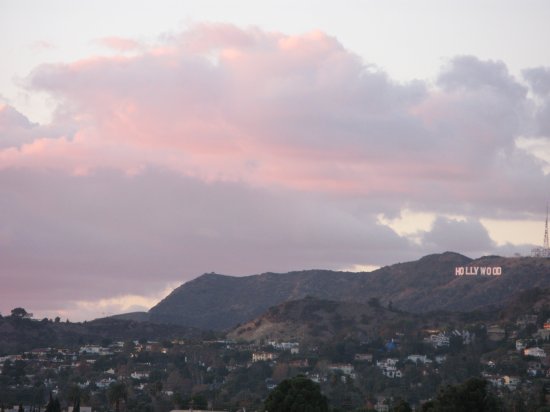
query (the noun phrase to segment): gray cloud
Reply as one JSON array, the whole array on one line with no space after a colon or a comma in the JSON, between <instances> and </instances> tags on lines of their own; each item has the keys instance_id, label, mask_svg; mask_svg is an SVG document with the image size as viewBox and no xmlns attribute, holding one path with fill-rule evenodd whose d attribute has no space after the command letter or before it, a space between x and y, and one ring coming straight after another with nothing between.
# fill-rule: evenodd
<instances>
[{"instance_id":1,"label":"gray cloud","mask_svg":"<svg viewBox=\"0 0 550 412\"><path fill-rule=\"evenodd\" d=\"M546 96L550 95L550 68L546 67L539 67L535 68L524 69L522 72L523 77L527 80L530 86L534 93L541 96Z\"/></svg>"},{"instance_id":2,"label":"gray cloud","mask_svg":"<svg viewBox=\"0 0 550 412\"><path fill-rule=\"evenodd\" d=\"M397 255L401 258L413 257L407 240L400 238L389 228L376 224L374 215L357 216L342 208L296 193L280 193L256 189L233 183L206 183L174 174L152 170L131 178L114 171L101 171L86 177L69 176L56 172L0 171L1 214L11 219L1 219L0 238L4 298L1 304L3 312L22 301L42 310L55 308L60 302L70 300L91 300L122 293L143 294L162 289L168 283L188 280L202 273L212 271L237 275L308 268L342 268L353 262L389 263Z\"/></svg>"},{"instance_id":3,"label":"gray cloud","mask_svg":"<svg viewBox=\"0 0 550 412\"><path fill-rule=\"evenodd\" d=\"M550 68L542 67L526 69L522 71L523 76L528 82L532 91L542 100L541 104L535 107L535 120L534 133L538 136L550 139Z\"/></svg>"},{"instance_id":4,"label":"gray cloud","mask_svg":"<svg viewBox=\"0 0 550 412\"><path fill-rule=\"evenodd\" d=\"M496 245L491 239L485 227L479 222L471 219L463 220L459 220L440 217L435 221L431 230L422 236L422 245L425 250L450 251L458 251L475 256L481 256L495 250Z\"/></svg>"}]
</instances>

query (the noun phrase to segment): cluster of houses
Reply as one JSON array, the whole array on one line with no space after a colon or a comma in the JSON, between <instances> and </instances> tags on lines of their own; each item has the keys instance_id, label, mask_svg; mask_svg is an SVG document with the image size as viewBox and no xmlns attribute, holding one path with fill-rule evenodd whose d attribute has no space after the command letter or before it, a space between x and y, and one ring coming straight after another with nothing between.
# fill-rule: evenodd
<instances>
[{"instance_id":1,"label":"cluster of houses","mask_svg":"<svg viewBox=\"0 0 550 412\"><path fill-rule=\"evenodd\" d=\"M216 341L192 342L199 354L188 355L188 343L180 340L175 340L166 345L151 341L115 342L108 345L83 345L73 348L44 348L0 357L0 376L6 362L24 361L29 375L17 386L31 388L38 377L55 396L61 390L58 377L63 371L76 369L95 370L75 383L83 390L105 391L113 384L122 380L132 387L134 392L145 391L157 366L154 362L140 362L140 355L154 353L160 357L185 353L185 362L194 365L205 373L212 370L215 362L219 367L224 350L247 355L235 357L240 361L224 362L223 367L226 372L220 379L219 385L223 385L226 374L252 367L255 363L265 362L274 367L284 363L290 369L299 371L322 386L334 381L334 375L341 382L358 382L365 365L379 371L383 378L394 382L405 377L410 368L421 368L423 373L438 373L438 368L447 361L447 354L452 343L457 341L464 345L470 345L478 339L472 331L453 329L448 331L436 330L425 330L423 340L427 348L426 353L404 353L400 349L399 336L388 341L381 349L354 353L349 363L335 362L322 358L315 347L309 346L303 347L297 342L270 341L265 344L240 343L226 340ZM540 328L533 328L533 334L518 338L517 331L537 321L535 317L526 316L519 319L512 332L501 325L491 325L486 328L487 338L494 343L502 342L515 349L505 355L511 358L519 357L527 366L525 371L515 376L496 373L500 359L482 359L483 375L495 388L513 391L528 384L532 378L550 378L550 319ZM100 360L120 357L127 357L132 366L123 368ZM389 410L388 402L381 397L373 407L378 411ZM265 391L271 390L279 383L272 376L265 379ZM162 389L162 396L170 397L174 395L174 389L168 386ZM200 348L211 348L215 358L202 356ZM109 365L98 372L97 365ZM207 387L200 381L201 388ZM31 408L23 406L26 412ZM82 412L87 410L81 407Z\"/></svg>"}]
</instances>

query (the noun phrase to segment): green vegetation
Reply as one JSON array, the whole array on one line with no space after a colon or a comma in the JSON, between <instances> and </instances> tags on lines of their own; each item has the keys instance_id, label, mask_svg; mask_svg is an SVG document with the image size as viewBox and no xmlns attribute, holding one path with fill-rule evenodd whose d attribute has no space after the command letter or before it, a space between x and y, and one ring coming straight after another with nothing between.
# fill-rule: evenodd
<instances>
[{"instance_id":1,"label":"green vegetation","mask_svg":"<svg viewBox=\"0 0 550 412\"><path fill-rule=\"evenodd\" d=\"M328 412L328 402L326 397L321 394L320 387L309 379L302 375L299 375L291 379L286 379L279 384L268 396L264 404L265 411L274 412Z\"/></svg>"}]
</instances>

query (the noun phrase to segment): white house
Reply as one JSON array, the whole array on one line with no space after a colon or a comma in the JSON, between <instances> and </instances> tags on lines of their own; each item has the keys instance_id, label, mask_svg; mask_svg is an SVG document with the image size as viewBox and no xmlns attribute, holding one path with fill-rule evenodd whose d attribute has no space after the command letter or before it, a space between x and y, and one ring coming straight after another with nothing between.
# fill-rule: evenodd
<instances>
[{"instance_id":1,"label":"white house","mask_svg":"<svg viewBox=\"0 0 550 412\"><path fill-rule=\"evenodd\" d=\"M541 357L542 358L546 357L546 353L545 352L542 348L535 347L533 348L528 348L524 349L524 355L527 356Z\"/></svg>"},{"instance_id":2,"label":"white house","mask_svg":"<svg viewBox=\"0 0 550 412\"><path fill-rule=\"evenodd\" d=\"M409 360L415 363L419 363L420 362L425 364L428 363L432 363L432 359L431 361L426 355L412 354L407 357L407 360Z\"/></svg>"},{"instance_id":3,"label":"white house","mask_svg":"<svg viewBox=\"0 0 550 412\"><path fill-rule=\"evenodd\" d=\"M131 378L136 379L147 379L149 376L149 372L138 372L136 371L130 374Z\"/></svg>"},{"instance_id":4,"label":"white house","mask_svg":"<svg viewBox=\"0 0 550 412\"><path fill-rule=\"evenodd\" d=\"M521 351L525 349L527 346L526 342L523 340L519 340L518 338L515 343L516 349L517 351Z\"/></svg>"},{"instance_id":5,"label":"white house","mask_svg":"<svg viewBox=\"0 0 550 412\"><path fill-rule=\"evenodd\" d=\"M269 341L268 343L275 349L279 350L288 351L292 351L292 349L299 350L299 343L297 342L285 342Z\"/></svg>"},{"instance_id":6,"label":"white house","mask_svg":"<svg viewBox=\"0 0 550 412\"><path fill-rule=\"evenodd\" d=\"M87 345L80 347L79 351L80 353L81 354L88 354L101 355L103 356L108 355L112 355L112 353L109 348L105 348L97 345Z\"/></svg>"},{"instance_id":7,"label":"white house","mask_svg":"<svg viewBox=\"0 0 550 412\"><path fill-rule=\"evenodd\" d=\"M434 347L448 347L450 344L450 337L443 333L438 333L440 334L435 334L430 336L430 341Z\"/></svg>"},{"instance_id":8,"label":"white house","mask_svg":"<svg viewBox=\"0 0 550 412\"><path fill-rule=\"evenodd\" d=\"M273 360L275 357L274 353L266 352L254 352L252 355L252 360L253 362L264 361Z\"/></svg>"},{"instance_id":9,"label":"white house","mask_svg":"<svg viewBox=\"0 0 550 412\"><path fill-rule=\"evenodd\" d=\"M346 375L347 375L353 378L355 377L353 365L349 364L333 364L328 367L330 371L339 371Z\"/></svg>"},{"instance_id":10,"label":"white house","mask_svg":"<svg viewBox=\"0 0 550 412\"><path fill-rule=\"evenodd\" d=\"M401 370L396 367L398 360L399 359L391 358L384 359L386 360L377 361L377 365L381 370L383 375L389 378L401 378L403 375Z\"/></svg>"}]
</instances>

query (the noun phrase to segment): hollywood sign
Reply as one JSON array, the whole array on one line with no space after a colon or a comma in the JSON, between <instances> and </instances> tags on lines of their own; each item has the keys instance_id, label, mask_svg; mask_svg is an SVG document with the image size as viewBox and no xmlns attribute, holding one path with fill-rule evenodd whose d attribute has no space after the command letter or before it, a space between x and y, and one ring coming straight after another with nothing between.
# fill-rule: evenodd
<instances>
[{"instance_id":1,"label":"hollywood sign","mask_svg":"<svg viewBox=\"0 0 550 412\"><path fill-rule=\"evenodd\" d=\"M493 267L473 266L467 266L463 267L455 267L455 276L465 276L463 275L472 276L482 275L485 276L500 276L502 273L502 268L498 266Z\"/></svg>"}]
</instances>

